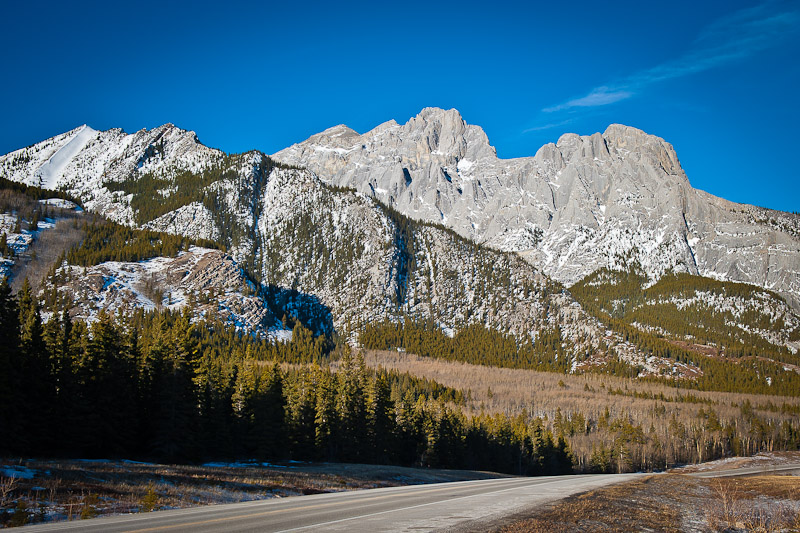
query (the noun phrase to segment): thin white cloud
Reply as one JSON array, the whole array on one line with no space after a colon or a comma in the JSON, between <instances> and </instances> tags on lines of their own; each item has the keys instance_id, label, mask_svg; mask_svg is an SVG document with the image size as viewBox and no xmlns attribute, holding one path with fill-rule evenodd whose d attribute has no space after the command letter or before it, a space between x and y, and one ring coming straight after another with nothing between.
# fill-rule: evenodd
<instances>
[{"instance_id":1,"label":"thin white cloud","mask_svg":"<svg viewBox=\"0 0 800 533\"><path fill-rule=\"evenodd\" d=\"M604 86L593 89L587 96L571 100L565 103L543 109L544 112L550 113L575 107L593 107L607 105L630 97L634 94L627 90L614 89Z\"/></svg>"},{"instance_id":2,"label":"thin white cloud","mask_svg":"<svg viewBox=\"0 0 800 533\"><path fill-rule=\"evenodd\" d=\"M630 98L649 86L659 82L682 77L719 67L757 54L776 45L787 35L795 31L800 23L800 10L780 10L775 3L769 3L742 10L720 19L707 27L695 41L693 49L679 58L633 74L616 82L594 88L585 96L544 108L542 112L551 113L579 108L604 106Z\"/></svg>"},{"instance_id":3,"label":"thin white cloud","mask_svg":"<svg viewBox=\"0 0 800 533\"><path fill-rule=\"evenodd\" d=\"M539 126L533 127L523 130L522 134L523 133L527 133L535 131L541 131L551 129L565 125L573 122L575 120L571 118L569 119L563 120L559 122L554 123L550 123Z\"/></svg>"}]
</instances>

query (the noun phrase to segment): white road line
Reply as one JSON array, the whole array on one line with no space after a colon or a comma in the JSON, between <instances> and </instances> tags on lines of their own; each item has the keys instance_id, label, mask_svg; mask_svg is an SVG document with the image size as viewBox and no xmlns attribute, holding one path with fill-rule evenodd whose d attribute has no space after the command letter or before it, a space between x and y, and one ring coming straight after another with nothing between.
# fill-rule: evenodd
<instances>
[{"instance_id":1,"label":"white road line","mask_svg":"<svg viewBox=\"0 0 800 533\"><path fill-rule=\"evenodd\" d=\"M362 519L380 515L435 505L466 499L500 493L519 489L520 487L516 486L510 488L448 499L411 506L362 515L321 523L317 523L305 526L283 530L277 533L286 533L294 531L300 531L306 529L321 527L352 520ZM557 483L568 480L562 479L540 483L534 483L535 487L553 483Z\"/></svg>"}]
</instances>

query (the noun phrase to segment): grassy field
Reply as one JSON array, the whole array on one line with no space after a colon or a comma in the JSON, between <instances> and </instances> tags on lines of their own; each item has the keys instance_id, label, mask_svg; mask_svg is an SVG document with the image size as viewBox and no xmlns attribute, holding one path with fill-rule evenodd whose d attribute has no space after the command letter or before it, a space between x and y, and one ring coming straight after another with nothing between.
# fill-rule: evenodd
<instances>
[{"instance_id":1,"label":"grassy field","mask_svg":"<svg viewBox=\"0 0 800 533\"><path fill-rule=\"evenodd\" d=\"M800 477L786 476L763 476L734 479L700 479L678 474L663 474L570 497L551 506L535 511L500 529L494 533L574 533L592 531L614 532L647 531L674 532L733 532L744 531L765 532L800 531Z\"/></svg>"},{"instance_id":2,"label":"grassy field","mask_svg":"<svg viewBox=\"0 0 800 533\"><path fill-rule=\"evenodd\" d=\"M755 407L771 404L776 407L787 406L800 409L800 398L679 389L661 384L600 374L589 373L576 375L475 365L423 357L403 352L365 350L365 362L372 367L382 367L421 376L469 393L472 400L468 406L474 411L500 412L513 416L523 411L536 415L552 417L559 408L564 412L579 411L588 416L599 416L608 405L613 411L637 413L647 411L659 403L669 404L669 409L679 415L694 415L702 407L712 406L719 416L725 418L738 415L742 403L747 400Z\"/></svg>"},{"instance_id":3,"label":"grassy field","mask_svg":"<svg viewBox=\"0 0 800 533\"><path fill-rule=\"evenodd\" d=\"M101 515L133 513L309 494L391 486L501 477L497 474L471 471L456 471L369 465L321 463L210 463L198 466L153 464L128 461L84 460L0 460L0 527L17 526L28 523L86 519Z\"/></svg>"},{"instance_id":4,"label":"grassy field","mask_svg":"<svg viewBox=\"0 0 800 533\"><path fill-rule=\"evenodd\" d=\"M393 351L365 351L365 362L372 367L382 367L426 378L463 391L468 400L464 407L467 412L503 413L512 416L522 413L542 417L551 428L559 416L574 421L567 435L577 471L591 470L591 458L597 449L620 450L629 458L640 459L622 467L617 471L634 471L649 463L647 469L660 470L679 464L702 462L732 455L753 455L762 450L771 450L769 439L779 437L785 424L796 425L800 411L800 398L691 390L667 386L663 384L591 373L575 375L483 366L446 361ZM739 449L726 449L724 427L734 428L739 438ZM632 427L636 430L628 442L625 433L614 428ZM603 417L612 422L603 427ZM650 457L659 457L658 461L645 461Z\"/></svg>"}]
</instances>

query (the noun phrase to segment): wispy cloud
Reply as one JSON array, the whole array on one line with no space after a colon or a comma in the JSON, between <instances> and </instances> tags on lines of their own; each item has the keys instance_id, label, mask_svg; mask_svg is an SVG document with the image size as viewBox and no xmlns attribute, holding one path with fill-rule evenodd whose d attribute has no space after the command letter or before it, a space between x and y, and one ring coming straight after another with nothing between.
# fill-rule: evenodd
<instances>
[{"instance_id":1,"label":"wispy cloud","mask_svg":"<svg viewBox=\"0 0 800 533\"><path fill-rule=\"evenodd\" d=\"M606 105L629 98L634 94L631 91L622 89L613 89L606 86L602 86L594 89L587 95L583 97L571 100L561 104L543 109L544 112L550 113L566 109L577 107L593 107Z\"/></svg>"},{"instance_id":2,"label":"wispy cloud","mask_svg":"<svg viewBox=\"0 0 800 533\"><path fill-rule=\"evenodd\" d=\"M622 79L593 88L587 95L541 109L546 114L583 108L609 105L632 97L653 84L690 75L726 65L757 54L778 44L784 36L795 30L800 22L800 11L793 9L787 10L772 2L738 11L715 22L706 28L695 41L691 50L681 57L635 73ZM525 131L534 131L535 127Z\"/></svg>"},{"instance_id":3,"label":"wispy cloud","mask_svg":"<svg viewBox=\"0 0 800 533\"><path fill-rule=\"evenodd\" d=\"M523 133L527 133L535 131L541 131L551 129L565 125L573 122L575 120L571 118L567 119L557 122L553 123L549 123L542 125L533 127L523 130Z\"/></svg>"}]
</instances>

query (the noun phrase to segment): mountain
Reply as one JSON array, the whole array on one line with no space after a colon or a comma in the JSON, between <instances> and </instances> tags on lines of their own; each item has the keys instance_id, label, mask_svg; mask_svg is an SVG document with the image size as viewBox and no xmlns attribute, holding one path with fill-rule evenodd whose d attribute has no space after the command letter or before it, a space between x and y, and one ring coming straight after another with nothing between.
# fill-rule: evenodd
<instances>
[{"instance_id":1,"label":"mountain","mask_svg":"<svg viewBox=\"0 0 800 533\"><path fill-rule=\"evenodd\" d=\"M285 338L290 333L284 330L279 317L259 298L257 289L230 257L218 250L196 247L192 247L176 257L156 257L142 261L107 261L87 267L65 264L58 268L48 280L52 287L57 287L61 297L73 301L72 316L81 319L92 319L101 310L113 312L138 308L149 310L165 308L180 310L188 305L197 318L218 319L249 332L275 338Z\"/></svg>"},{"instance_id":2,"label":"mountain","mask_svg":"<svg viewBox=\"0 0 800 533\"><path fill-rule=\"evenodd\" d=\"M749 283L779 292L798 308L800 300L800 216L727 201L692 188L672 146L664 140L618 123L590 136L567 134L538 150L534 157L500 160L481 127L467 124L457 111L427 108L403 125L389 121L362 135L345 126L336 126L273 155L279 161L308 168L328 183L351 188L375 197L411 218L443 224L461 235L501 250L517 252L554 279L570 286L601 267L620 268L636 262L653 282L669 271L684 272L724 280Z\"/></svg>"},{"instance_id":3,"label":"mountain","mask_svg":"<svg viewBox=\"0 0 800 533\"><path fill-rule=\"evenodd\" d=\"M724 282L683 273L665 275L652 286L641 272L601 269L574 285L570 291L592 315L621 322L636 329L669 339L679 347L691 349L711 357L740 358L744 357L769 358L795 368L800 364L800 316L776 293L747 284Z\"/></svg>"},{"instance_id":4,"label":"mountain","mask_svg":"<svg viewBox=\"0 0 800 533\"><path fill-rule=\"evenodd\" d=\"M528 158L500 160L480 127L466 124L457 111L428 108L404 125L390 121L361 136L345 126L336 126L272 156L256 151L231 155L202 145L195 134L170 125L128 134L120 130L96 131L86 126L0 157L0 177L38 187L51 187L80 201L86 210L126 226L194 239L162 257L152 252L144 259L115 259L113 249L90 262L60 264L42 290L68 293L78 300L74 312L89 317L101 307L179 307L191 301L196 312L212 311L246 331L280 337L298 321L318 334L340 334L353 341L368 325L402 323L421 336L443 334L458 346L450 352L469 353L486 338L468 328L471 324L510 336L517 366L550 368L615 368L625 375L703 375L710 344L718 343L737 356L733 343L759 338L768 360L796 364L798 317L782 298L797 306L800 221L796 215L726 202L691 187L670 144L633 128L615 125L590 137L567 135ZM674 322L649 319L659 299L639 300L635 294L680 273L702 279L741 280L770 290L718 296L725 306L745 305L749 311L732 315L739 329L761 334L722 336L716 321L705 336ZM680 312L700 301L715 306L704 281L697 281L697 294L664 295ZM616 277L597 272L636 272L636 290L615 295ZM615 314L607 308L610 301L630 301L639 314ZM769 298L771 315L765 318L748 309ZM203 278L206 267L216 272L212 288ZM203 249L202 239L219 243L221 251ZM758 379L783 367L756 368ZM389 338L382 329L374 334L377 345ZM611 296L601 302L590 297L594 290ZM575 297L564 285L574 283Z\"/></svg>"},{"instance_id":5,"label":"mountain","mask_svg":"<svg viewBox=\"0 0 800 533\"><path fill-rule=\"evenodd\" d=\"M83 127L0 158L1 176L19 182L58 188L81 200L85 208L122 224L220 242L273 306L319 332L354 332L366 323L407 316L432 321L448 332L476 322L524 338L558 327L567 341L589 349L600 342L599 324L584 313L568 293L515 254L480 246L442 226L415 222L353 189L328 186L307 170L278 163L260 152L231 155L201 145L195 134L168 125L127 135L118 130L99 132ZM95 266L91 274L119 281L120 288L136 286L115 265ZM90 300L142 300L130 292L124 297L94 295ZM40 170L58 158L58 172ZM177 285L163 288L164 293L183 290Z\"/></svg>"}]
</instances>

